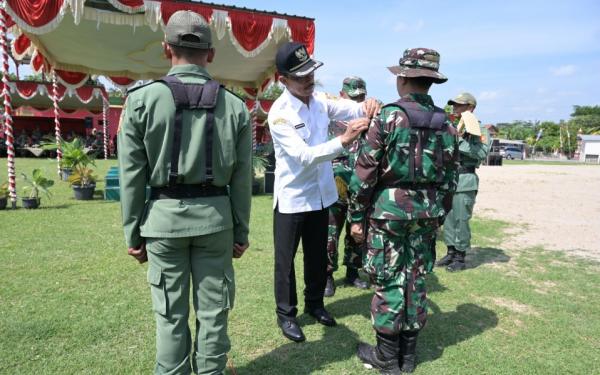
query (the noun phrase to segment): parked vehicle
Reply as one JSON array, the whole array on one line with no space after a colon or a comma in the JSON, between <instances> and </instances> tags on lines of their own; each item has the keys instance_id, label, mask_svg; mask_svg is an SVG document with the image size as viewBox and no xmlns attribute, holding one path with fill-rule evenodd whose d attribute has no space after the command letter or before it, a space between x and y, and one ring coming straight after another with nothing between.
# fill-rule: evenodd
<instances>
[{"instance_id":1,"label":"parked vehicle","mask_svg":"<svg viewBox=\"0 0 600 375\"><path fill-rule=\"evenodd\" d=\"M504 158L510 160L516 159L517 160L523 160L523 153L520 149L511 147L506 147L508 148L502 149L500 151L500 155Z\"/></svg>"}]
</instances>

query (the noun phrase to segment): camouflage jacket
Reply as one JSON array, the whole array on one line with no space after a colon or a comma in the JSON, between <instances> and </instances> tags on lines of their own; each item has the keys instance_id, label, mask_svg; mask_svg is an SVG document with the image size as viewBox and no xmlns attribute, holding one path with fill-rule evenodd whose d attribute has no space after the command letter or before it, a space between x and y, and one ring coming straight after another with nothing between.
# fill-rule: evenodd
<instances>
[{"instance_id":1,"label":"camouflage jacket","mask_svg":"<svg viewBox=\"0 0 600 375\"><path fill-rule=\"evenodd\" d=\"M440 131L427 130L423 141L422 152L418 161L411 161L410 143L411 135L414 131L409 122L407 114L396 104L391 104L382 108L380 115L373 121L362 143L350 185L351 201L349 207L350 222L362 222L368 214L369 218L393 220L412 220L444 216L443 201L446 195L453 192L456 188L458 162L457 157L458 144L456 131L446 116ZM434 112L436 109L430 96L422 94L408 94L401 98L400 102L403 106L412 105L425 112Z\"/></svg>"}]
</instances>

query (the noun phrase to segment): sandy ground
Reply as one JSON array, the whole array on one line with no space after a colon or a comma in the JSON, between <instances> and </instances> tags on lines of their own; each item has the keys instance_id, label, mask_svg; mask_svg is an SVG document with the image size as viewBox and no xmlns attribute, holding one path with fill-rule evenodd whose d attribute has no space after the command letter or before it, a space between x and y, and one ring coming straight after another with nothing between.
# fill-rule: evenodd
<instances>
[{"instance_id":1,"label":"sandy ground","mask_svg":"<svg viewBox=\"0 0 600 375\"><path fill-rule=\"evenodd\" d=\"M516 224L508 230L511 235L503 246L510 249L520 249L537 246L541 246L549 250L561 250L594 260L600 261L600 167L591 166L555 165L505 165L501 167L487 166L479 167L480 188L475 207L475 216L497 219Z\"/></svg>"}]
</instances>

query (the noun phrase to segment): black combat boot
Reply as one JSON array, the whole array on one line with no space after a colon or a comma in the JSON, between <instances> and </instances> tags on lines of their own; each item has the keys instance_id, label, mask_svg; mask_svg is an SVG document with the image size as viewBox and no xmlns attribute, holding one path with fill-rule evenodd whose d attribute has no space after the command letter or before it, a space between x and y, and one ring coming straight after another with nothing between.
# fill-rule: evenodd
<instances>
[{"instance_id":1,"label":"black combat boot","mask_svg":"<svg viewBox=\"0 0 600 375\"><path fill-rule=\"evenodd\" d=\"M455 272L464 270L466 268L465 263L465 258L466 252L464 251L460 251L456 250L454 258L452 263L450 263L447 267L447 271L451 272Z\"/></svg>"},{"instance_id":2,"label":"black combat boot","mask_svg":"<svg viewBox=\"0 0 600 375\"><path fill-rule=\"evenodd\" d=\"M335 285L334 279L331 273L327 275L325 290L324 288L324 297L330 297L334 296L336 288Z\"/></svg>"},{"instance_id":3,"label":"black combat boot","mask_svg":"<svg viewBox=\"0 0 600 375\"><path fill-rule=\"evenodd\" d=\"M456 250L454 246L447 246L447 254L436 263L436 266L441 267L450 265L452 262L456 252Z\"/></svg>"},{"instance_id":4,"label":"black combat boot","mask_svg":"<svg viewBox=\"0 0 600 375\"><path fill-rule=\"evenodd\" d=\"M376 337L378 345L374 346L364 343L360 343L357 350L357 355L361 361L365 364L365 367L374 368L379 370L381 374L388 375L401 375L398 359L399 353L399 345L400 339L398 335L385 335L377 333Z\"/></svg>"},{"instance_id":5,"label":"black combat boot","mask_svg":"<svg viewBox=\"0 0 600 375\"><path fill-rule=\"evenodd\" d=\"M346 267L346 274L344 282L346 285L353 286L359 289L368 289L368 286L369 287L367 282L360 279L359 274L357 269L349 267Z\"/></svg>"},{"instance_id":6,"label":"black combat boot","mask_svg":"<svg viewBox=\"0 0 600 375\"><path fill-rule=\"evenodd\" d=\"M406 331L401 333L399 343L400 346L399 359L401 367L401 372L406 373L410 373L414 372L416 365L416 347L417 341L418 331Z\"/></svg>"}]
</instances>

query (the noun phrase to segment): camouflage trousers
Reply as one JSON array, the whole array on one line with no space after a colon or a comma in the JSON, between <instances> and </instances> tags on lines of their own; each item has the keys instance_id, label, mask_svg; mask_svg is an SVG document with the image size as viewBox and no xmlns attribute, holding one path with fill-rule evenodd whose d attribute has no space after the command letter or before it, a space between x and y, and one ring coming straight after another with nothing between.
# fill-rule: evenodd
<instances>
[{"instance_id":1,"label":"camouflage trousers","mask_svg":"<svg viewBox=\"0 0 600 375\"><path fill-rule=\"evenodd\" d=\"M345 226L344 247L344 254L343 263L347 268L359 269L362 264L362 247L354 241L350 234L350 224L346 218L348 207L347 205L339 201L329 207L328 241L327 244L327 254L328 260L327 269L328 275L338 270L338 261L339 257L338 252L339 241L342 231Z\"/></svg>"},{"instance_id":2,"label":"camouflage trousers","mask_svg":"<svg viewBox=\"0 0 600 375\"><path fill-rule=\"evenodd\" d=\"M370 219L367 238L367 252L363 261L363 270L369 274L372 282L375 286L375 294L371 303L371 315L374 328L377 332L385 334L397 334L402 331L413 331L422 329L426 323L427 315L427 301L425 280L424 275L433 269L434 257L434 247L437 225L437 219L403 220L398 221Z\"/></svg>"},{"instance_id":3,"label":"camouflage trousers","mask_svg":"<svg viewBox=\"0 0 600 375\"><path fill-rule=\"evenodd\" d=\"M472 216L473 209L478 191L456 192L453 197L452 208L445 219L443 229L443 237L444 243L448 246L453 246L460 251L466 251L470 248L471 242L471 232L469 222Z\"/></svg>"}]
</instances>

